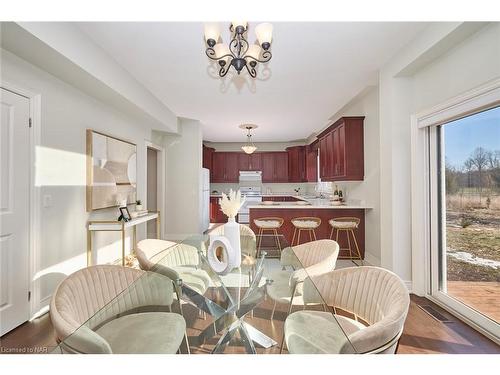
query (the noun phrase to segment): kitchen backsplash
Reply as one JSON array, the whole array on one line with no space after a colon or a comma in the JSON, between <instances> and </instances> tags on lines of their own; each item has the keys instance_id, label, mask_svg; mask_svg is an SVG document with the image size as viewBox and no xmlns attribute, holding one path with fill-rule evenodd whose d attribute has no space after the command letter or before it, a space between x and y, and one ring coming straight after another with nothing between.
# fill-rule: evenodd
<instances>
[{"instance_id":1,"label":"kitchen backsplash","mask_svg":"<svg viewBox=\"0 0 500 375\"><path fill-rule=\"evenodd\" d=\"M321 194L328 197L333 194L335 187L342 190L344 198L350 201L358 201L363 203L367 203L371 202L370 196L367 192L363 182L355 181L351 181L347 182L330 182L308 183L246 183L241 186L262 186L262 194L278 194L282 193L291 194L295 194L294 189L300 188L299 195L313 195L317 196ZM209 186L211 192L215 190L219 193L223 192L227 192L231 189L235 190L239 189L240 184L222 183L213 183Z\"/></svg>"}]
</instances>

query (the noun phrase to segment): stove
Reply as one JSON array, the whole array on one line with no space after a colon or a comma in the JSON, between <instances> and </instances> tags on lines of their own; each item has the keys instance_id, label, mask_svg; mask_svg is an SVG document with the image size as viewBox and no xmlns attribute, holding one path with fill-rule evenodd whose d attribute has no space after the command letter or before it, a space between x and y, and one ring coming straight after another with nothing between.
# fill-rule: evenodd
<instances>
[{"instance_id":1,"label":"stove","mask_svg":"<svg viewBox=\"0 0 500 375\"><path fill-rule=\"evenodd\" d=\"M256 204L262 201L262 194L260 186L250 186L248 187L240 187L241 195L245 197L245 201L238 213L238 222L242 224L249 224L249 210L248 206Z\"/></svg>"}]
</instances>

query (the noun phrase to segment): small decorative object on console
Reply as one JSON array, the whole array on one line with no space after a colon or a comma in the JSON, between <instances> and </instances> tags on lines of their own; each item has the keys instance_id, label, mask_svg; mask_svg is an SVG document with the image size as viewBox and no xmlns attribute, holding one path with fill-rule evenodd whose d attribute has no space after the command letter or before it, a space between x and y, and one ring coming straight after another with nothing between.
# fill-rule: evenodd
<instances>
[{"instance_id":1,"label":"small decorative object on console","mask_svg":"<svg viewBox=\"0 0 500 375\"><path fill-rule=\"evenodd\" d=\"M136 200L136 210L138 211L142 211L143 209L142 203L141 200Z\"/></svg>"},{"instance_id":2,"label":"small decorative object on console","mask_svg":"<svg viewBox=\"0 0 500 375\"><path fill-rule=\"evenodd\" d=\"M121 207L119 208L120 214L119 218L118 216L118 221L125 220L123 221L127 222L131 220L131 216L129 212L127 207Z\"/></svg>"},{"instance_id":3,"label":"small decorative object on console","mask_svg":"<svg viewBox=\"0 0 500 375\"><path fill-rule=\"evenodd\" d=\"M236 260L234 267L239 267L241 263L241 255L240 234L239 225L236 221L235 218L244 202L245 198L242 199L240 190L236 192L231 189L228 196L222 192L222 197L220 200L220 206L222 211L228 218L228 222L224 226L224 236L228 239L231 246L230 250L233 254Z\"/></svg>"}]
</instances>

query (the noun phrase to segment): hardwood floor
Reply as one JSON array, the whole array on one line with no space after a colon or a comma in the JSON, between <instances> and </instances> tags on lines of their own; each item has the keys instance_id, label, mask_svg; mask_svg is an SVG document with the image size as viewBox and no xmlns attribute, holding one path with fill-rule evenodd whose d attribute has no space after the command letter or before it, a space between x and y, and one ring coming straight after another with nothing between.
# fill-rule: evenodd
<instances>
[{"instance_id":1,"label":"hardwood floor","mask_svg":"<svg viewBox=\"0 0 500 375\"><path fill-rule=\"evenodd\" d=\"M398 354L425 353L493 353L500 354L500 347L459 320L450 315L428 300L424 298L412 295L410 309L398 350ZM0 353L46 353L56 346L55 334L48 314L24 324L0 338ZM266 330L275 340L282 335L283 323L286 313L278 307L272 326L267 321L272 307L270 301L266 301L255 310L253 318L249 317L247 321L259 329ZM202 348L196 346L196 336L205 326L211 322L210 317L205 320L199 318L195 308L186 305L184 311L189 328L188 333L192 353L207 353L216 342L217 338L209 341ZM442 323L435 320L416 304L430 305L450 319L451 323ZM268 349L257 348L259 353L279 353L279 346ZM235 345L228 348L227 352L243 352L242 347ZM185 352L184 346L180 348Z\"/></svg>"}]
</instances>

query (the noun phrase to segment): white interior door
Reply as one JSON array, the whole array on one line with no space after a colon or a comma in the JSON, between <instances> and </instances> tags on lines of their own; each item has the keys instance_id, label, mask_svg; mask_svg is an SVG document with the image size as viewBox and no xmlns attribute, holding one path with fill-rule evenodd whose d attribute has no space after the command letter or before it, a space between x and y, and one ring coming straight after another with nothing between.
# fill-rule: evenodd
<instances>
[{"instance_id":1,"label":"white interior door","mask_svg":"<svg viewBox=\"0 0 500 375\"><path fill-rule=\"evenodd\" d=\"M30 158L29 99L1 88L0 105L0 193L0 336L28 320L30 311L28 298L29 284L29 216Z\"/></svg>"}]
</instances>

